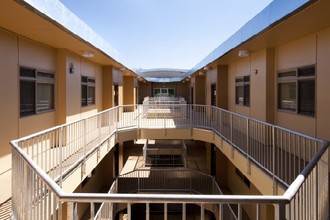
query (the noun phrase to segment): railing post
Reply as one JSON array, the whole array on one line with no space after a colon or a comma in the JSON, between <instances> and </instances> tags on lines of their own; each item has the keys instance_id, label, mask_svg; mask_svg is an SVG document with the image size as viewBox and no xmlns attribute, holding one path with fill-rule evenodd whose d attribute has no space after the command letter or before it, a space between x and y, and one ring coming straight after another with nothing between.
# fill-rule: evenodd
<instances>
[{"instance_id":1,"label":"railing post","mask_svg":"<svg viewBox=\"0 0 330 220\"><path fill-rule=\"evenodd\" d=\"M73 220L78 220L77 209L77 202L73 202Z\"/></svg>"},{"instance_id":2,"label":"railing post","mask_svg":"<svg viewBox=\"0 0 330 220\"><path fill-rule=\"evenodd\" d=\"M276 127L272 126L272 166L273 168L272 173L273 189L273 195L275 195L277 190L276 190L275 186L276 188L275 170L276 172L276 161L275 163L276 157L276 148L275 144L276 146L275 135L275 128Z\"/></svg>"},{"instance_id":3,"label":"railing post","mask_svg":"<svg viewBox=\"0 0 330 220\"><path fill-rule=\"evenodd\" d=\"M109 206L110 206L109 209L109 220L113 220L113 203L110 203Z\"/></svg>"},{"instance_id":4,"label":"railing post","mask_svg":"<svg viewBox=\"0 0 330 220\"><path fill-rule=\"evenodd\" d=\"M200 210L201 214L200 212L201 218L201 220L204 220L205 218L204 206L203 202L200 207Z\"/></svg>"},{"instance_id":5,"label":"railing post","mask_svg":"<svg viewBox=\"0 0 330 220\"><path fill-rule=\"evenodd\" d=\"M128 214L127 219L130 220L131 220L131 203L127 203L127 216Z\"/></svg>"},{"instance_id":6,"label":"railing post","mask_svg":"<svg viewBox=\"0 0 330 220\"><path fill-rule=\"evenodd\" d=\"M146 203L146 220L150 220L150 207L149 203Z\"/></svg>"},{"instance_id":7,"label":"railing post","mask_svg":"<svg viewBox=\"0 0 330 220\"><path fill-rule=\"evenodd\" d=\"M167 220L168 216L168 208L167 203L164 203L164 220Z\"/></svg>"},{"instance_id":8,"label":"railing post","mask_svg":"<svg viewBox=\"0 0 330 220\"><path fill-rule=\"evenodd\" d=\"M98 125L99 129L98 133L100 133L98 135L99 139L99 143L101 143L101 136L102 130L101 132L102 119L101 121L102 117L102 114L98 114L100 115L97 115L98 119Z\"/></svg>"},{"instance_id":9,"label":"railing post","mask_svg":"<svg viewBox=\"0 0 330 220\"><path fill-rule=\"evenodd\" d=\"M95 211L94 208L94 202L91 202L90 207L90 218L93 219L94 219L95 215L94 212Z\"/></svg>"},{"instance_id":10,"label":"railing post","mask_svg":"<svg viewBox=\"0 0 330 220\"><path fill-rule=\"evenodd\" d=\"M233 145L233 115L231 112L230 117L230 140Z\"/></svg>"},{"instance_id":11,"label":"railing post","mask_svg":"<svg viewBox=\"0 0 330 220\"><path fill-rule=\"evenodd\" d=\"M59 131L59 162L60 168L59 166L60 173L59 186L62 187L63 180L62 175L62 160L63 162L62 155L63 151L62 153L63 148L62 150L63 134L63 127L61 127Z\"/></svg>"},{"instance_id":12,"label":"railing post","mask_svg":"<svg viewBox=\"0 0 330 220\"><path fill-rule=\"evenodd\" d=\"M223 215L223 205L221 202L219 205L219 211L218 215L219 213L218 219L220 220L224 220Z\"/></svg>"},{"instance_id":13,"label":"railing post","mask_svg":"<svg viewBox=\"0 0 330 220\"><path fill-rule=\"evenodd\" d=\"M241 204L238 204L238 212L237 216L238 214L237 218L238 220L242 220L242 209Z\"/></svg>"},{"instance_id":14,"label":"railing post","mask_svg":"<svg viewBox=\"0 0 330 220\"><path fill-rule=\"evenodd\" d=\"M250 159L250 155L249 157L250 153L249 148L250 143L249 145L250 135L249 130L250 120L248 117L246 120L246 127L247 125L246 132L246 149L247 165L247 173L250 174L251 174Z\"/></svg>"},{"instance_id":15,"label":"railing post","mask_svg":"<svg viewBox=\"0 0 330 220\"><path fill-rule=\"evenodd\" d=\"M287 219L285 217L285 204L281 203L280 203L276 205L275 208L276 212L275 215L275 219L278 220L283 220Z\"/></svg>"},{"instance_id":16,"label":"railing post","mask_svg":"<svg viewBox=\"0 0 330 220\"><path fill-rule=\"evenodd\" d=\"M182 220L186 220L186 203L183 203L182 206Z\"/></svg>"}]
</instances>

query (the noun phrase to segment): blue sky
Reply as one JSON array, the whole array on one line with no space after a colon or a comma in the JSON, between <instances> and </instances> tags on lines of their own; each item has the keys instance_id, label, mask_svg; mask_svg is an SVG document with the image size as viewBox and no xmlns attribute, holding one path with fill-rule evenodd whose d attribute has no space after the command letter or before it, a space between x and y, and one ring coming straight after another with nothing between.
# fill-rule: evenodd
<instances>
[{"instance_id":1,"label":"blue sky","mask_svg":"<svg viewBox=\"0 0 330 220\"><path fill-rule=\"evenodd\" d=\"M269 4L273 0L60 0L66 7L74 13L117 50L126 61L129 66L136 68L170 68L191 69L224 41L239 29L243 25Z\"/></svg>"}]
</instances>

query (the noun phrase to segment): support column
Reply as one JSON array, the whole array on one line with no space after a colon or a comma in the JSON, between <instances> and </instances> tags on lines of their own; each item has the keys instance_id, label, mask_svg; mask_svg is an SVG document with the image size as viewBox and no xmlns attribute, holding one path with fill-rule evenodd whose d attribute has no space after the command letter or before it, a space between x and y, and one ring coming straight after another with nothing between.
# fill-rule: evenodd
<instances>
[{"instance_id":1,"label":"support column","mask_svg":"<svg viewBox=\"0 0 330 220\"><path fill-rule=\"evenodd\" d=\"M211 158L212 160L211 155L211 143L205 143L206 155L206 166L208 174L211 174Z\"/></svg>"},{"instance_id":2,"label":"support column","mask_svg":"<svg viewBox=\"0 0 330 220\"><path fill-rule=\"evenodd\" d=\"M120 174L123 168L124 164L124 144L125 143L121 142L119 144L119 156L118 160L119 158L118 164L119 162L119 174Z\"/></svg>"}]
</instances>

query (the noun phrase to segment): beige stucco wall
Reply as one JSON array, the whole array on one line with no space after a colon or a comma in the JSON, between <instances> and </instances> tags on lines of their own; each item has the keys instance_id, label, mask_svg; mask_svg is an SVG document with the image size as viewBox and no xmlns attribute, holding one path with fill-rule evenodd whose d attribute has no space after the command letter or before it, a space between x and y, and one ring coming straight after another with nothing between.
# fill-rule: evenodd
<instances>
[{"instance_id":1,"label":"beige stucco wall","mask_svg":"<svg viewBox=\"0 0 330 220\"><path fill-rule=\"evenodd\" d=\"M317 123L317 136L323 139L330 141L330 98L329 94L330 70L330 28L327 29L319 33L317 37L317 70L316 91L317 97L316 101Z\"/></svg>"},{"instance_id":2,"label":"beige stucco wall","mask_svg":"<svg viewBox=\"0 0 330 220\"><path fill-rule=\"evenodd\" d=\"M206 77L204 72L203 75L197 75L193 77L192 82L194 83L194 87L193 102L195 104L201 105L205 105L206 103Z\"/></svg>"},{"instance_id":3,"label":"beige stucco wall","mask_svg":"<svg viewBox=\"0 0 330 220\"><path fill-rule=\"evenodd\" d=\"M217 82L216 86L217 94L217 106L224 109L228 109L228 66L226 65L218 65L217 68Z\"/></svg>"},{"instance_id":4,"label":"beige stucco wall","mask_svg":"<svg viewBox=\"0 0 330 220\"><path fill-rule=\"evenodd\" d=\"M66 122L70 122L95 113L102 110L102 67L84 58L74 55L76 54L67 53L66 61L67 67L71 61L74 65L75 69L74 74L70 74L66 72L63 73L66 74L66 97ZM81 104L81 76L89 76L95 78L95 104L90 106L82 107Z\"/></svg>"},{"instance_id":5,"label":"beige stucco wall","mask_svg":"<svg viewBox=\"0 0 330 220\"><path fill-rule=\"evenodd\" d=\"M276 58L277 62L276 67L277 71L300 67L302 66L313 65L317 63L316 56L316 52L317 38L315 33L306 37L302 38L281 46L276 49ZM315 117L300 115L294 113L277 110L275 114L275 121L278 125L298 131L309 135L316 136L316 122ZM317 77L323 73L317 71ZM315 88L318 88L317 83ZM277 109L277 102L276 107Z\"/></svg>"},{"instance_id":6,"label":"beige stucco wall","mask_svg":"<svg viewBox=\"0 0 330 220\"><path fill-rule=\"evenodd\" d=\"M123 104L126 105L130 105L135 104L134 99L135 101L135 94L134 89L135 91L134 84L134 77L130 76L124 76L123 79Z\"/></svg>"},{"instance_id":7,"label":"beige stucco wall","mask_svg":"<svg viewBox=\"0 0 330 220\"><path fill-rule=\"evenodd\" d=\"M139 99L138 102L140 104L142 104L144 97L150 96L148 97L152 96L152 94L151 83L147 82L139 81L138 84Z\"/></svg>"},{"instance_id":8,"label":"beige stucco wall","mask_svg":"<svg viewBox=\"0 0 330 220\"><path fill-rule=\"evenodd\" d=\"M211 85L214 84L216 85L217 83L217 69L211 69L206 72L206 83L205 87L206 91L205 104L207 105L211 105Z\"/></svg>"},{"instance_id":9,"label":"beige stucco wall","mask_svg":"<svg viewBox=\"0 0 330 220\"><path fill-rule=\"evenodd\" d=\"M0 183L8 183L3 186L0 184L1 189L6 193L1 193L0 202L2 202L11 196L10 184L11 156L11 148L8 141L21 137L61 124L92 114L102 110L102 67L85 58L76 55L71 52L64 49L56 49L40 43L5 31L0 28L0 80L0 89L3 94L0 99L6 106L6 108L1 108L0 121ZM19 67L21 66L33 68L55 74L55 87L54 99L55 110L52 111L24 117L20 117L19 110ZM96 101L95 105L85 107L81 107L81 75L92 76L96 78L95 93ZM74 66L74 74L69 74L69 66L71 62Z\"/></svg>"},{"instance_id":10,"label":"beige stucco wall","mask_svg":"<svg viewBox=\"0 0 330 220\"><path fill-rule=\"evenodd\" d=\"M102 70L102 102L103 110L113 107L113 92L112 87L113 83L112 72L113 69L112 66L104 66Z\"/></svg>"},{"instance_id":11,"label":"beige stucco wall","mask_svg":"<svg viewBox=\"0 0 330 220\"><path fill-rule=\"evenodd\" d=\"M16 36L10 33L0 30L0 75L0 89L1 93L0 100L3 106L0 111L0 165L0 177L7 171L11 168L11 148L9 144L9 141L18 137L18 130L19 123L18 119L19 115L19 104L18 100L19 95L18 84L19 86L18 75L18 52L17 48L18 44ZM8 182L4 181L5 184L8 185ZM2 192L6 192L2 190Z\"/></svg>"},{"instance_id":12,"label":"beige stucco wall","mask_svg":"<svg viewBox=\"0 0 330 220\"><path fill-rule=\"evenodd\" d=\"M18 50L19 61L18 65L26 67L35 68L39 70L43 70L49 72L55 73L55 79L56 81L55 60L55 50L52 48L38 43L21 37L17 40L19 41ZM19 130L18 134L20 137L28 135L47 128L54 126L56 123L56 118L55 111L47 113L43 113L20 118L19 121ZM19 85L17 88L19 92ZM19 102L19 98L17 101Z\"/></svg>"}]
</instances>

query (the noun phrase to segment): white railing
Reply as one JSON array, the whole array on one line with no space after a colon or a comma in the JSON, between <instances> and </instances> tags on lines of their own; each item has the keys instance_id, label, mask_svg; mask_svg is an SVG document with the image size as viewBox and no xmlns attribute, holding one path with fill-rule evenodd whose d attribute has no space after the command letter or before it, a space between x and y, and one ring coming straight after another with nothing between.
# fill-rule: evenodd
<instances>
[{"instance_id":1,"label":"white railing","mask_svg":"<svg viewBox=\"0 0 330 220\"><path fill-rule=\"evenodd\" d=\"M11 142L13 148L12 161L13 185L12 206L14 219L62 219L62 203L73 204L73 213L67 211L66 215L75 217L78 204L88 202L92 208L95 203L104 203L109 207L119 203L125 203L130 216L131 205L135 203L146 203L146 208L152 203L172 203L181 204L184 208L186 203L195 203L200 205L202 220L206 203L219 206L219 219L223 214L223 204L236 204L238 208L238 219L241 219L242 207L247 204L256 210L256 219L260 218L258 213L265 204L273 204L276 219L326 219L328 215L328 157L327 153L328 143L315 138L233 113L213 106L191 105L173 105L185 109L184 117L175 115L150 119L142 113L145 106L137 105L116 107L87 118L71 123L55 127L21 139ZM271 176L274 181L274 185L280 184L284 187L288 187L284 195L272 196L208 195L177 195L121 194L66 193L61 190L62 179L69 175L78 165L83 165L88 157L102 148L112 148L108 139L118 131L129 128L134 129L150 128L173 129L178 127L197 128L212 130ZM112 212L109 212L107 218L112 218ZM91 215L95 214L91 207Z\"/></svg>"},{"instance_id":2,"label":"white railing","mask_svg":"<svg viewBox=\"0 0 330 220\"><path fill-rule=\"evenodd\" d=\"M187 166L186 159L187 152L187 148L183 140L181 140L181 144L179 145L174 144L160 145L151 146L148 144L149 140L147 140L143 147L143 156L144 166L157 167L175 166L177 167L181 166L185 167Z\"/></svg>"}]
</instances>

